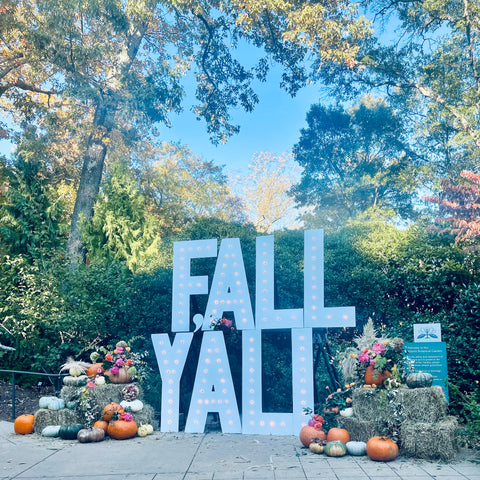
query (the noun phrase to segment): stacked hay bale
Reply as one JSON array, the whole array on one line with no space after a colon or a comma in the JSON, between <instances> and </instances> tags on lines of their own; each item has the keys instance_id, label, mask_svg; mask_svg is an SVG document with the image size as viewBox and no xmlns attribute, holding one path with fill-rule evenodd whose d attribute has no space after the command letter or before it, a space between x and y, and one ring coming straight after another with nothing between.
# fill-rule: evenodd
<instances>
[{"instance_id":1,"label":"stacked hay bale","mask_svg":"<svg viewBox=\"0 0 480 480\"><path fill-rule=\"evenodd\" d=\"M449 461L453 459L458 451L457 440L457 432L458 424L455 418L447 416L447 404L442 390L438 387L429 387L416 389L402 388L392 391L369 389L357 389L353 394L353 417L340 417L339 421L349 432L352 440L365 442L374 435L387 435L399 438L399 445L407 456L419 458Z\"/></svg>"},{"instance_id":2,"label":"stacked hay bale","mask_svg":"<svg viewBox=\"0 0 480 480\"><path fill-rule=\"evenodd\" d=\"M122 391L127 384L104 384L102 385L97 385L93 388L72 386L64 386L60 393L60 398L63 399L66 407L60 410L51 410L47 408L40 408L35 414L35 431L41 433L44 427L50 425L75 424L81 424L87 427L91 427L95 421L102 419L102 413L105 406L112 402L120 404L123 399ZM154 409L149 405L144 403L143 408L137 412L131 412L137 425L146 424L154 425L155 421ZM143 391L139 385L136 384L139 390L138 399L143 401Z\"/></svg>"},{"instance_id":3,"label":"stacked hay bale","mask_svg":"<svg viewBox=\"0 0 480 480\"><path fill-rule=\"evenodd\" d=\"M398 400L401 404L403 409L403 419L400 432L400 443L406 454L413 457L428 459L436 459L444 461L451 461L458 451L458 440L457 435L458 423L455 417L447 416L447 403L440 387L428 387L430 388L402 389L398 391Z\"/></svg>"}]
</instances>

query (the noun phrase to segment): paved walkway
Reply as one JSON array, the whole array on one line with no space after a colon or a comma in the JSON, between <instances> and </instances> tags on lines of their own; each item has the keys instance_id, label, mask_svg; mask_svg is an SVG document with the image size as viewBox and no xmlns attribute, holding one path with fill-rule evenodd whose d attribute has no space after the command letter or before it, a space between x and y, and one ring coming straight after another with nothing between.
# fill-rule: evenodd
<instances>
[{"instance_id":1,"label":"paved walkway","mask_svg":"<svg viewBox=\"0 0 480 480\"><path fill-rule=\"evenodd\" d=\"M381 480L389 479L422 480L480 480L480 452L461 451L457 460L448 464L423 461L402 457L388 463L374 462L365 457L348 456L336 458L313 454L301 445L297 437L229 434L214 432L204 434L166 433L157 432L147 437L118 441L111 439L98 443L82 444L78 442L42 437L36 434L28 435L15 435L12 422L0 422L0 479L14 479L35 480L39 479L74 480L224 480Z\"/></svg>"}]
</instances>

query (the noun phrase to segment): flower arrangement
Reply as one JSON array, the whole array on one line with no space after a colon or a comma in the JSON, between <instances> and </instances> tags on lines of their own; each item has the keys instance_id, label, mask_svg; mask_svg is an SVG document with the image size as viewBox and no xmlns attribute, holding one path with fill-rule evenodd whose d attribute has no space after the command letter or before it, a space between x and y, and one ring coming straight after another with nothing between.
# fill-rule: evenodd
<instances>
[{"instance_id":1,"label":"flower arrangement","mask_svg":"<svg viewBox=\"0 0 480 480\"><path fill-rule=\"evenodd\" d=\"M233 321L224 317L218 319L212 319L210 324L214 330L219 331L223 331L225 335L228 334L231 341L235 343L239 338L239 333L233 324Z\"/></svg>"},{"instance_id":2,"label":"flower arrangement","mask_svg":"<svg viewBox=\"0 0 480 480\"><path fill-rule=\"evenodd\" d=\"M392 339L377 336L371 317L364 326L363 333L355 338L350 346L340 351L337 355L339 368L343 378L347 381L363 382L367 368L373 369L373 377L377 378L384 373L394 378L395 382L389 380L388 384L390 388L398 388L405 375L403 353L403 340L397 337Z\"/></svg>"},{"instance_id":3,"label":"flower arrangement","mask_svg":"<svg viewBox=\"0 0 480 480\"><path fill-rule=\"evenodd\" d=\"M356 356L357 363L356 367L358 377L363 378L368 367L373 367L374 375L379 376L387 372L398 380L403 370L403 340L395 337L392 341L388 340L381 342L376 342L369 348L363 349L361 353Z\"/></svg>"},{"instance_id":4,"label":"flower arrangement","mask_svg":"<svg viewBox=\"0 0 480 480\"><path fill-rule=\"evenodd\" d=\"M131 379L137 379L141 380L145 377L146 363L143 359L148 354L147 352L141 353L133 352L128 343L122 340L116 343L115 347L102 347L98 349L99 351L92 352L89 359L94 363L102 363L102 369L105 371L108 379L108 375L118 375L123 369Z\"/></svg>"},{"instance_id":5,"label":"flower arrangement","mask_svg":"<svg viewBox=\"0 0 480 480\"><path fill-rule=\"evenodd\" d=\"M232 321L224 317L220 319L212 319L210 323L214 330L235 330L235 328Z\"/></svg>"}]
</instances>

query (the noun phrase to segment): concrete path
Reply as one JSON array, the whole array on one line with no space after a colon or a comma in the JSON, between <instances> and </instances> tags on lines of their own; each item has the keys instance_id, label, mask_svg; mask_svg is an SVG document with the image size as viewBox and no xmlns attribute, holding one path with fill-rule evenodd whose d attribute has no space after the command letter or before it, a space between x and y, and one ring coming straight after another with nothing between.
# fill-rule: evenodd
<instances>
[{"instance_id":1,"label":"concrete path","mask_svg":"<svg viewBox=\"0 0 480 480\"><path fill-rule=\"evenodd\" d=\"M78 442L42 437L36 434L28 435L15 435L12 422L0 422L0 479L113 480L366 480L402 479L407 480L480 480L480 452L462 451L456 461L448 464L423 461L402 457L388 463L374 462L365 457L348 456L336 458L312 454L308 449L304 448L296 437L229 434L214 432L202 434L170 433L155 433L147 437L118 441L110 439L98 443L82 444Z\"/></svg>"}]
</instances>

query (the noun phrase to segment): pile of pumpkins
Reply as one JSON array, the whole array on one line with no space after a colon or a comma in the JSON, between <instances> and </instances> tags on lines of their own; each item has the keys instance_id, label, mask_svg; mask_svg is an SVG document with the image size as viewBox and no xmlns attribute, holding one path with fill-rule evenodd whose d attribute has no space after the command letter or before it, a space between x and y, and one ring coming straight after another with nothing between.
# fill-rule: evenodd
<instances>
[{"instance_id":1,"label":"pile of pumpkins","mask_svg":"<svg viewBox=\"0 0 480 480\"><path fill-rule=\"evenodd\" d=\"M137 398L140 392L138 387L134 384L130 384L122 390L123 399L119 404L112 402L105 406L102 413L102 419L95 422L91 428L86 428L81 424L48 425L42 429L41 435L45 437L59 437L66 440L77 440L82 443L97 442L104 440L107 435L114 439L121 440L131 438L137 435L144 438L155 430L151 424L142 424L138 426L131 414L142 410L144 406L143 402ZM80 362L72 362L68 376L64 377L63 382L65 386L73 386L78 387L85 386L91 378L98 384L104 384L104 377L95 375L100 364L91 365L86 372ZM14 431L18 434L29 434L34 432L35 415L24 414L16 418L14 422ZM55 396L44 396L39 399L39 408L56 411L71 407L63 399ZM103 382L99 383L100 378Z\"/></svg>"},{"instance_id":2,"label":"pile of pumpkins","mask_svg":"<svg viewBox=\"0 0 480 480\"><path fill-rule=\"evenodd\" d=\"M318 430L312 426L305 426L301 429L299 437L302 444L316 454L324 453L328 456L333 457L340 457L347 454L355 456L360 456L367 455L371 460L380 461L389 461L393 460L398 456L399 450L397 445L394 441L387 437L381 436L375 436L369 439L368 442L356 441L351 441L350 436L347 430L342 428L330 428L327 433L322 430Z\"/></svg>"},{"instance_id":3,"label":"pile of pumpkins","mask_svg":"<svg viewBox=\"0 0 480 480\"><path fill-rule=\"evenodd\" d=\"M140 400L133 400L131 401L123 401L119 404L112 402L105 406L102 413L103 419L96 421L91 428L85 428L80 424L49 425L42 429L41 435L45 437L59 437L66 440L77 440L82 443L97 442L104 440L107 435L114 439L121 440L131 438L137 435L141 437L144 437L153 433L154 429L151 424L141 424L139 427L130 415L130 419L123 419L124 414L133 411L130 406L134 402L139 402L135 404L136 408L141 408L139 404ZM14 422L14 431L18 434L30 434L34 432L34 426L35 416L31 414L24 414L17 417ZM64 403L62 399L55 397L41 397L39 402L40 408L47 408L54 410L64 408Z\"/></svg>"}]
</instances>

